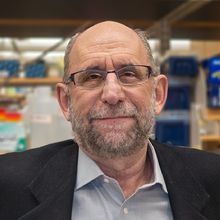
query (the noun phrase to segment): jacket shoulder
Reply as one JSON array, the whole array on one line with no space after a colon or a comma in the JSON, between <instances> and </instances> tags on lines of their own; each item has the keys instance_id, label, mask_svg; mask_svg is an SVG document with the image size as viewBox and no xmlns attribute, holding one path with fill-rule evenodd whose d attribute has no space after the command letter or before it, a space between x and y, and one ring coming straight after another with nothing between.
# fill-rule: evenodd
<instances>
[{"instance_id":1,"label":"jacket shoulder","mask_svg":"<svg viewBox=\"0 0 220 220\"><path fill-rule=\"evenodd\" d=\"M69 147L73 147L74 143L73 140L65 140L67 141L58 142L50 144L37 148L31 149L26 151L13 153L8 153L0 156L0 174L1 172L0 181L0 186L2 182L11 182L7 179L12 177L12 183L14 179L15 180L24 179L22 180L27 181L34 177L37 173L47 162L47 161L60 151L65 148Z\"/></svg>"},{"instance_id":2,"label":"jacket shoulder","mask_svg":"<svg viewBox=\"0 0 220 220\"><path fill-rule=\"evenodd\" d=\"M28 212L39 204L38 200L33 195L30 187L34 180L39 177L40 173L46 168L51 161L56 161L56 159L63 155L70 155L74 154L77 155L77 150L73 150L75 145L75 149L77 149L77 145L71 140L69 140L51 144L41 147L33 149L18 153L11 153L0 156L0 192L1 190L0 199L0 219L18 219L18 217L23 215Z\"/></svg>"},{"instance_id":3,"label":"jacket shoulder","mask_svg":"<svg viewBox=\"0 0 220 220\"><path fill-rule=\"evenodd\" d=\"M153 145L154 145L159 157L163 157L165 161L166 160L171 160L177 164L180 163L184 164L185 167L196 176L203 182L207 182L208 180L212 181L214 180L220 184L220 155L212 153L202 150L196 149L189 147L183 147L164 144L162 144L156 141L153 141Z\"/></svg>"}]
</instances>

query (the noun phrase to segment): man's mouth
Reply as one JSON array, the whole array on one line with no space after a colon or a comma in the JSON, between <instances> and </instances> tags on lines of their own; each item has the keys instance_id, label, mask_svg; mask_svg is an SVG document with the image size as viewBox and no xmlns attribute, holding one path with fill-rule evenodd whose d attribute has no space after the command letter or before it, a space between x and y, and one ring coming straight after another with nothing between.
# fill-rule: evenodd
<instances>
[{"instance_id":1,"label":"man's mouth","mask_svg":"<svg viewBox=\"0 0 220 220\"><path fill-rule=\"evenodd\" d=\"M113 125L111 126L115 125L129 123L131 123L131 121L134 121L134 117L130 116L119 116L115 117L110 117L96 118L92 120L92 123L95 124L100 125L98 124L107 125Z\"/></svg>"}]
</instances>

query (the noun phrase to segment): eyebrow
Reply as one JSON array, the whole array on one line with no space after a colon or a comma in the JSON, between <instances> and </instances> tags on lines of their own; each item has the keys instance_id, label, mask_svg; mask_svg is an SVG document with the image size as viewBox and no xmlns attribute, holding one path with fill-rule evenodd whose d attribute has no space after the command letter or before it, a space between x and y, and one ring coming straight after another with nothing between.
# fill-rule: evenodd
<instances>
[{"instance_id":1,"label":"eyebrow","mask_svg":"<svg viewBox=\"0 0 220 220\"><path fill-rule=\"evenodd\" d=\"M117 69L118 69L131 65L135 65L135 64L128 62L130 63L124 63L117 65Z\"/></svg>"},{"instance_id":2,"label":"eyebrow","mask_svg":"<svg viewBox=\"0 0 220 220\"><path fill-rule=\"evenodd\" d=\"M84 70L93 69L99 70L103 70L103 68L102 68L98 65L90 65L85 68L84 69Z\"/></svg>"},{"instance_id":3,"label":"eyebrow","mask_svg":"<svg viewBox=\"0 0 220 220\"><path fill-rule=\"evenodd\" d=\"M100 70L107 70L99 65L90 65L88 66L83 70L93 69ZM130 62L128 63L123 63L115 65L116 66L115 69L119 69L130 65L136 65Z\"/></svg>"}]
</instances>

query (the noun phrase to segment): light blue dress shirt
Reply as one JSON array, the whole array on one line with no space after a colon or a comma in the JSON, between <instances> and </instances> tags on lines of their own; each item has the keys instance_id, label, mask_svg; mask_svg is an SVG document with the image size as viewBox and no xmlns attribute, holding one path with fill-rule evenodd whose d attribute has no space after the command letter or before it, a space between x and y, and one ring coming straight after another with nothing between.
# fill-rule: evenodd
<instances>
[{"instance_id":1,"label":"light blue dress shirt","mask_svg":"<svg viewBox=\"0 0 220 220\"><path fill-rule=\"evenodd\" d=\"M79 150L77 179L74 194L72 216L72 220L86 220L90 219L101 220L149 220L155 219L158 220L172 220L173 218L172 214L166 186L155 151L151 143L149 142L148 154L150 157L151 162L153 166L153 177L151 182L138 188L135 193L128 198L125 199L121 188L116 180L105 175L93 160L90 159L86 154Z\"/></svg>"}]
</instances>

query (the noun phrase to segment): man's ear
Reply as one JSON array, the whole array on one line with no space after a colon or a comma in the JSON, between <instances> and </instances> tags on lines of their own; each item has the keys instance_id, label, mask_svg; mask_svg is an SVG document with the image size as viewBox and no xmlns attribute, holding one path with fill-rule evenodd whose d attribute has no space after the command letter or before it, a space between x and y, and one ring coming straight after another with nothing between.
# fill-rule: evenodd
<instances>
[{"instance_id":1,"label":"man's ear","mask_svg":"<svg viewBox=\"0 0 220 220\"><path fill-rule=\"evenodd\" d=\"M70 115L69 110L69 98L68 89L66 85L62 83L58 83L56 86L56 91L57 99L59 103L61 109L66 119L67 120L69 121L70 120L69 113Z\"/></svg>"},{"instance_id":2,"label":"man's ear","mask_svg":"<svg viewBox=\"0 0 220 220\"><path fill-rule=\"evenodd\" d=\"M168 80L166 76L162 74L156 77L155 96L156 101L155 110L155 114L158 115L159 115L162 110L167 98L168 88Z\"/></svg>"}]
</instances>

